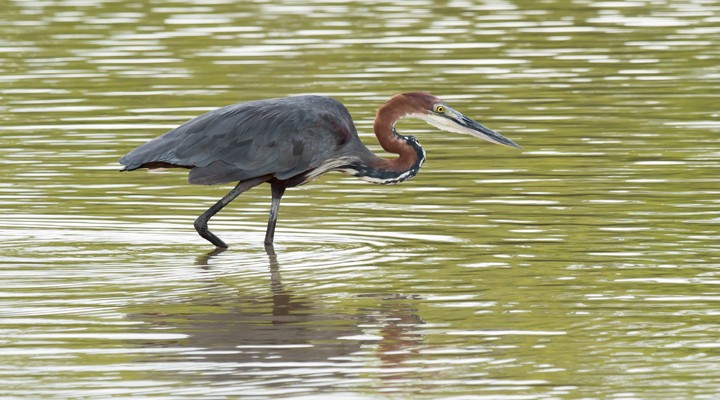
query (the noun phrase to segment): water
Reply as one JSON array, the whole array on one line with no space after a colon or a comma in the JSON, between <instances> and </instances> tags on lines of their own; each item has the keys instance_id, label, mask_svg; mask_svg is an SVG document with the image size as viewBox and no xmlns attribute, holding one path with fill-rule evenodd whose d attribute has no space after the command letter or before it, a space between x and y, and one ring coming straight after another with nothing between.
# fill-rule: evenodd
<instances>
[{"instance_id":1,"label":"water","mask_svg":"<svg viewBox=\"0 0 720 400\"><path fill-rule=\"evenodd\" d=\"M720 392L720 287L719 112L720 4L716 1L457 1L357 2L351 1L141 2L8 1L0 17L0 260L4 279L0 287L0 393L9 398L199 397L294 398L716 398ZM329 174L308 186L287 190L272 253L262 247L270 190L263 186L245 193L211 221L211 228L232 247L217 255L192 229L192 220L229 188L189 186L184 171L118 173L117 159L136 146L207 110L243 100L308 93L332 95L347 104L366 143L380 153L371 131L375 108L396 92L426 90L524 146L522 151L494 146L469 137L440 132L418 121L400 122L399 131L419 137L429 158L416 178L399 186L375 186L341 174Z\"/></svg>"}]
</instances>

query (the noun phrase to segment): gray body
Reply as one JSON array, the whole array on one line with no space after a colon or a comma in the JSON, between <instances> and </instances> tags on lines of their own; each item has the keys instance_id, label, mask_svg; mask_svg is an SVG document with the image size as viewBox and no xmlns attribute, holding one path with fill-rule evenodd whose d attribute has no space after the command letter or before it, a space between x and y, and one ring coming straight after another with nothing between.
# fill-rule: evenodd
<instances>
[{"instance_id":1,"label":"gray body","mask_svg":"<svg viewBox=\"0 0 720 400\"><path fill-rule=\"evenodd\" d=\"M282 181L286 187L300 185L325 172L336 169L354 173L353 165L360 161L368 161L375 157L360 141L348 110L339 101L321 96L300 96L254 101L226 106L201 115L137 148L121 158L120 162L128 171L141 168L176 167L192 168L187 181L194 184L218 184L241 181L268 175L271 180Z\"/></svg>"}]
</instances>

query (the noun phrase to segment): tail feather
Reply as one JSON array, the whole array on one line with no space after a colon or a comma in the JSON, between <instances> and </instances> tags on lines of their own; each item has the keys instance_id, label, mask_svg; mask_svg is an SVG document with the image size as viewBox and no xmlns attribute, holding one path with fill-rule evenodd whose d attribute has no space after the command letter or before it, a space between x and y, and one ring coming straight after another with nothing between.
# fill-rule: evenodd
<instances>
[{"instance_id":1,"label":"tail feather","mask_svg":"<svg viewBox=\"0 0 720 400\"><path fill-rule=\"evenodd\" d=\"M118 171L122 172L127 171L132 171L137 169L141 167L140 165L126 164L123 163L121 158L120 164L124 164L122 168Z\"/></svg>"}]
</instances>

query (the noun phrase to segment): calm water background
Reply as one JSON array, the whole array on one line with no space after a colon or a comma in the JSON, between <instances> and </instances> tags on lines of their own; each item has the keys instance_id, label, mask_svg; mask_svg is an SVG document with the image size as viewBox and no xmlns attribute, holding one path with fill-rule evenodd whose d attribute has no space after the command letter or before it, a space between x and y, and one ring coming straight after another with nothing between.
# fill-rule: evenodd
<instances>
[{"instance_id":1,"label":"calm water background","mask_svg":"<svg viewBox=\"0 0 720 400\"><path fill-rule=\"evenodd\" d=\"M720 387L720 2L710 0L564 1L559 0L358 2L352 1L73 1L0 1L0 264L0 393L4 398L159 397L172 399L244 397L421 398L718 398ZM134 147L207 110L244 100L309 93L332 95L349 106L364 142L379 153L371 128L376 107L395 92L427 90L524 146L522 152L439 131L420 122L400 122L399 131L420 137L429 157L419 176L401 186L375 186L341 174L329 174L313 184L287 191L276 237L275 255L262 247L270 188L261 187L244 194L212 221L210 227L232 247L219 255L193 231L192 220L229 189L187 185L185 171L118 173L117 159Z\"/></svg>"}]
</instances>

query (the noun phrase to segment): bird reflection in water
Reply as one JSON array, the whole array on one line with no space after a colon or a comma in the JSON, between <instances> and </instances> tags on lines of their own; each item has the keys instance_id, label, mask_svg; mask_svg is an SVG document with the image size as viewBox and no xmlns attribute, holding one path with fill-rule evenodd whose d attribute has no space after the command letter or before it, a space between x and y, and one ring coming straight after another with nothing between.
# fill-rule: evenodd
<instances>
[{"instance_id":1,"label":"bird reflection in water","mask_svg":"<svg viewBox=\"0 0 720 400\"><path fill-rule=\"evenodd\" d=\"M424 338L417 331L424 322L416 313L417 297L396 294L378 293L359 295L342 303L351 305L338 307L339 302L325 302L326 297L303 296L283 285L278 257L273 246L266 246L270 275L270 296L263 297L234 290L228 291L228 285L219 281L224 275L212 275L208 289L179 305L176 303L153 305L154 313L131 314L132 318L189 336L174 344L189 350L160 357L172 357L174 361L208 363L222 363L222 370L202 378L223 381L241 381L258 386L264 373L279 375L297 373L287 367L288 363L301 363L311 370L321 362L326 372L316 372L313 377L327 372L329 380L365 379L368 373L361 368L380 362L382 366L395 369L378 372L377 379L386 380L411 378L414 371L408 368L396 369L417 354ZM206 273L217 269L213 265L224 249L216 250L196 258L197 266ZM159 343L144 343L151 348ZM374 300L372 307L366 305ZM226 263L226 252L222 261Z\"/></svg>"}]
</instances>

